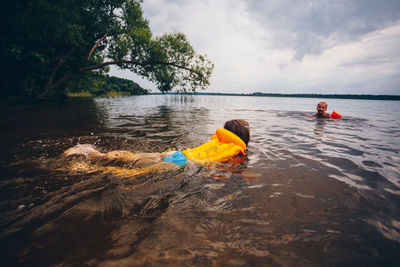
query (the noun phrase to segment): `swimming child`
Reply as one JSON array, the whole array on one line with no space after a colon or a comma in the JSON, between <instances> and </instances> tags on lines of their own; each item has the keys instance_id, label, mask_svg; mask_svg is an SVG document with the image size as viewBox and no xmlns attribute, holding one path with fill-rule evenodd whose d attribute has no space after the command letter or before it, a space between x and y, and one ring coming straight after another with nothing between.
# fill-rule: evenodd
<instances>
[{"instance_id":1,"label":"swimming child","mask_svg":"<svg viewBox=\"0 0 400 267\"><path fill-rule=\"evenodd\" d=\"M317 105L316 110L317 108L317 113L314 114L314 117L321 118L329 118L330 116L330 114L326 112L327 108L327 106L328 106L326 102L319 102Z\"/></svg>"},{"instance_id":2,"label":"swimming child","mask_svg":"<svg viewBox=\"0 0 400 267\"><path fill-rule=\"evenodd\" d=\"M80 155L84 156L89 162L77 162L70 167L71 170L90 172L100 171L113 173L117 175L134 176L155 171L159 172L177 170L184 166L189 162L201 163L216 162L223 162L238 155L245 155L250 137L249 125L247 121L240 119L230 120L225 123L224 128L217 129L216 134L212 136L211 140L197 147L180 151L173 151L161 153L134 153L127 151L119 150L106 153L99 152L93 145L87 144L79 144L66 150L64 156ZM129 166L124 168L116 166L119 163Z\"/></svg>"},{"instance_id":3,"label":"swimming child","mask_svg":"<svg viewBox=\"0 0 400 267\"><path fill-rule=\"evenodd\" d=\"M341 119L340 118L343 116L341 115L335 111L334 111L330 114L326 112L328 106L326 102L319 102L317 105L317 113L316 113L312 115L307 115L305 116L320 118Z\"/></svg>"}]
</instances>

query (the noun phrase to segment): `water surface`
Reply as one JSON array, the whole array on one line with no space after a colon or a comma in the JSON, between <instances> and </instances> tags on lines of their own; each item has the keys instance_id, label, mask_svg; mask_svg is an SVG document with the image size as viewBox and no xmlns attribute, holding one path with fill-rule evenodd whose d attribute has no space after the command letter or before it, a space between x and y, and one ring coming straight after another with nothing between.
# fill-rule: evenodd
<instances>
[{"instance_id":1,"label":"water surface","mask_svg":"<svg viewBox=\"0 0 400 267\"><path fill-rule=\"evenodd\" d=\"M328 99L328 112L335 110L343 115L342 120L322 120L304 116L315 112L315 105L321 99L223 96L135 96L116 98L75 99L57 103L1 109L1 132L0 235L2 247L0 257L5 265L85 265L90 266L129 265L251 265L255 266L276 265L293 266L324 265L397 265L400 258L400 122L397 114L400 102L390 101ZM242 118L250 122L251 134L247 158L244 162L206 166L190 166L176 172L157 173L135 177L121 177L99 172L89 173L69 172L65 167L68 162L61 154L66 149L78 143L91 143L104 152L118 149L147 152L161 152L171 148L182 149L203 144L227 119Z\"/></svg>"}]
</instances>

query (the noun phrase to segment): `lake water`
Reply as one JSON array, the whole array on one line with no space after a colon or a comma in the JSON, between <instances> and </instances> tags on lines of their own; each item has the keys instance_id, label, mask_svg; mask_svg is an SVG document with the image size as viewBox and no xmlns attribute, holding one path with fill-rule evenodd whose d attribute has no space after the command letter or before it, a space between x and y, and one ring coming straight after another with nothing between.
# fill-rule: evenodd
<instances>
[{"instance_id":1,"label":"lake water","mask_svg":"<svg viewBox=\"0 0 400 267\"><path fill-rule=\"evenodd\" d=\"M344 116L342 120L324 120L304 116L314 113L316 104L322 99L227 96L202 96L151 95L114 98L72 99L57 103L1 108L0 197L0 258L3 266L23 265L30 266L135 266L139 265L174 266L273 266L400 265L400 122L399 118L400 102L386 101L328 99L328 112L335 110ZM99 172L89 173L72 172L65 167L68 162L62 155L63 150L79 143L91 143L103 152L120 149L138 152L162 152L171 148L182 149L203 144L225 121L234 118L246 119L250 123L251 135L247 158L244 162L206 166L190 166L176 172L156 173L134 177L121 177Z\"/></svg>"}]
</instances>

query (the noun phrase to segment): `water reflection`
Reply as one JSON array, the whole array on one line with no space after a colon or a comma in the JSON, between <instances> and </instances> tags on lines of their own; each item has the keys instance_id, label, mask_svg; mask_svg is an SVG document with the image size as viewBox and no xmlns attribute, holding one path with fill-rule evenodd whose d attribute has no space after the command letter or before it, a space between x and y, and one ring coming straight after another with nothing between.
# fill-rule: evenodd
<instances>
[{"instance_id":1,"label":"water reflection","mask_svg":"<svg viewBox=\"0 0 400 267\"><path fill-rule=\"evenodd\" d=\"M7 138L12 137L24 137L28 138L40 136L44 136L87 135L93 132L102 132L103 120L104 115L93 99L86 98L71 99L61 100L59 102L43 103L28 106L8 107L2 107L1 110L0 120L2 124L2 129L0 136Z\"/></svg>"},{"instance_id":2,"label":"water reflection","mask_svg":"<svg viewBox=\"0 0 400 267\"><path fill-rule=\"evenodd\" d=\"M321 136L324 129L324 127L326 123L326 119L316 119L316 124L314 130L315 135L320 136Z\"/></svg>"},{"instance_id":3,"label":"water reflection","mask_svg":"<svg viewBox=\"0 0 400 267\"><path fill-rule=\"evenodd\" d=\"M122 99L107 105L108 99L98 99L97 101L100 107L105 107L104 111L106 114L105 123L111 132L124 137L136 139L138 142L142 142L142 147L140 150L146 152L161 152L174 147L180 149L186 148L196 142L200 144L204 138L204 131L207 127L209 120L208 110L204 108L187 107L187 103L190 103L191 96L181 96L178 98L171 98L173 105L159 102L159 98L150 99L150 103L137 101L136 97ZM144 136L147 140L137 139Z\"/></svg>"}]
</instances>

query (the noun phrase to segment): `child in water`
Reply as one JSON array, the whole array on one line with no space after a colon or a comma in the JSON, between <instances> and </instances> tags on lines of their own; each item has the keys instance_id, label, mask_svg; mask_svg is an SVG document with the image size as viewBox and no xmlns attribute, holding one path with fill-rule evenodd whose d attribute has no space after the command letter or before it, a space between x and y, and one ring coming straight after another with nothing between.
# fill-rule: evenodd
<instances>
[{"instance_id":1,"label":"child in water","mask_svg":"<svg viewBox=\"0 0 400 267\"><path fill-rule=\"evenodd\" d=\"M341 119L340 118L343 116L341 115L335 111L334 111L330 114L326 112L328 106L326 102L319 102L317 105L317 113L316 113L312 115L307 115L305 116L320 118Z\"/></svg>"},{"instance_id":2,"label":"child in water","mask_svg":"<svg viewBox=\"0 0 400 267\"><path fill-rule=\"evenodd\" d=\"M224 129L217 129L217 134L213 136L211 140L202 145L195 148L182 151L174 151L162 153L143 153L137 154L127 151L113 151L106 153L99 152L93 145L87 144L79 144L66 150L64 156L79 155L83 155L90 163L96 163L96 165L88 164L84 162L77 162L70 168L73 170L91 172L100 171L123 175L132 176L147 173L153 171L160 171L177 170L186 165L187 160L200 163L219 161L225 161L240 154L245 155L247 146L250 139L250 134L249 125L247 121L240 119L236 119L225 122ZM121 162L126 163L132 168L123 168L110 165L110 163L118 163Z\"/></svg>"},{"instance_id":3,"label":"child in water","mask_svg":"<svg viewBox=\"0 0 400 267\"><path fill-rule=\"evenodd\" d=\"M330 116L330 114L326 112L327 108L327 106L328 106L326 102L319 102L317 105L316 110L317 108L317 113L316 113L312 116L319 118L329 118Z\"/></svg>"}]
</instances>

